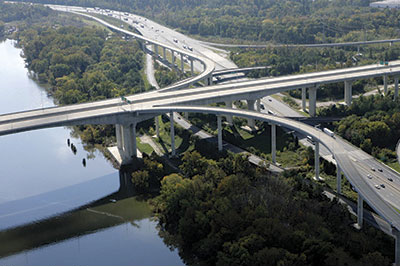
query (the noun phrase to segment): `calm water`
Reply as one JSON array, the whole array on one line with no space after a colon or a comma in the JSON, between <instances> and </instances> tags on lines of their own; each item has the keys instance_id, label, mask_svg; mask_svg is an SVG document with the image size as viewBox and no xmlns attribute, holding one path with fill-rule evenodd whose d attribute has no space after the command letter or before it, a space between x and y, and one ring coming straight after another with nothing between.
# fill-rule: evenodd
<instances>
[{"instance_id":1,"label":"calm water","mask_svg":"<svg viewBox=\"0 0 400 267\"><path fill-rule=\"evenodd\" d=\"M156 222L152 221L149 208L145 201L139 200L124 186L128 178L120 175L98 151L90 153L84 150L79 140L71 137L69 128L54 128L0 137L0 265L183 265L176 251L170 251L157 234ZM43 89L29 77L24 61L20 56L21 50L14 47L13 41L8 40L0 44L0 114L55 105ZM69 137L79 151L75 156L65 142ZM87 161L86 168L81 164L84 157Z\"/></svg>"}]
</instances>

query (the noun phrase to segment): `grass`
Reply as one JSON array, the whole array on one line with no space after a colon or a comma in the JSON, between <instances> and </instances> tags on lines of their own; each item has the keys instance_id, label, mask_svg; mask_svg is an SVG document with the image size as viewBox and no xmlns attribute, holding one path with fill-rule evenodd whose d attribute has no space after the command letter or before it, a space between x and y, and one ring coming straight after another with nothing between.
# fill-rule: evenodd
<instances>
[{"instance_id":1,"label":"grass","mask_svg":"<svg viewBox=\"0 0 400 267\"><path fill-rule=\"evenodd\" d=\"M148 144L146 143L142 143L139 137L136 138L137 144L137 148L138 148L140 152L145 153L148 155L149 155L153 152L153 148Z\"/></svg>"},{"instance_id":2,"label":"grass","mask_svg":"<svg viewBox=\"0 0 400 267\"><path fill-rule=\"evenodd\" d=\"M162 118L165 116L160 116L159 118L159 122L160 138L156 138L156 142L162 146L165 152L169 153L172 151L171 146L171 140L170 131L166 131L167 124L169 124L169 118ZM175 147L178 148L183 144L183 139L179 136L176 133L177 128L181 127L174 123L175 131Z\"/></svg>"}]
</instances>

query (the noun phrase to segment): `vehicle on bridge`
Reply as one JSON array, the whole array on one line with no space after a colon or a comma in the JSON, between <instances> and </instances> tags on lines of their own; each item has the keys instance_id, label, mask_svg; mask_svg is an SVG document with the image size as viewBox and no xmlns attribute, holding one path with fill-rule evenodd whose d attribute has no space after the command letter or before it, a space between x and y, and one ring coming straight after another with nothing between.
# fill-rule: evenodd
<instances>
[{"instance_id":1,"label":"vehicle on bridge","mask_svg":"<svg viewBox=\"0 0 400 267\"><path fill-rule=\"evenodd\" d=\"M329 135L329 136L334 137L334 132L330 130L327 128L323 128L323 132Z\"/></svg>"}]
</instances>

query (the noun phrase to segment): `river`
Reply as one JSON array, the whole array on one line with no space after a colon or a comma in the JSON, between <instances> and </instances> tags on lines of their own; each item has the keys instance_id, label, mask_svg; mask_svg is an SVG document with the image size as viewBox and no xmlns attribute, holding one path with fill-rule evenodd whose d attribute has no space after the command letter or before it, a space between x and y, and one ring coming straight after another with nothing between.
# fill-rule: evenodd
<instances>
[{"instance_id":1,"label":"river","mask_svg":"<svg viewBox=\"0 0 400 267\"><path fill-rule=\"evenodd\" d=\"M146 201L133 194L131 188L125 186L129 178L115 170L99 151L87 152L79 140L71 136L71 130L67 128L50 128L0 137L0 265L184 265L177 251L169 249L158 235L157 224ZM43 87L31 79L21 54L21 49L15 47L13 41L7 40L0 43L0 114L54 106L52 99L48 97ZM75 155L67 144L67 138L78 148ZM81 163L84 157L87 162L86 167Z\"/></svg>"}]
</instances>

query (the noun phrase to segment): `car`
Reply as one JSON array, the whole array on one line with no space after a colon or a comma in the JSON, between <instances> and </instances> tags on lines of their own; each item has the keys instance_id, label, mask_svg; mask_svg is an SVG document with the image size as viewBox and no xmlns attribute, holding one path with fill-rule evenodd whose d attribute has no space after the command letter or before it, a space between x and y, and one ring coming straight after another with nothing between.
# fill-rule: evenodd
<instances>
[{"instance_id":1,"label":"car","mask_svg":"<svg viewBox=\"0 0 400 267\"><path fill-rule=\"evenodd\" d=\"M386 178L390 181L393 182L393 179L389 177L390 178Z\"/></svg>"},{"instance_id":2,"label":"car","mask_svg":"<svg viewBox=\"0 0 400 267\"><path fill-rule=\"evenodd\" d=\"M385 188L385 185L383 184L379 185L383 188Z\"/></svg>"},{"instance_id":3,"label":"car","mask_svg":"<svg viewBox=\"0 0 400 267\"><path fill-rule=\"evenodd\" d=\"M264 104L260 104L260 107L263 111L265 108Z\"/></svg>"},{"instance_id":4,"label":"car","mask_svg":"<svg viewBox=\"0 0 400 267\"><path fill-rule=\"evenodd\" d=\"M185 49L188 47L184 44L183 47Z\"/></svg>"},{"instance_id":5,"label":"car","mask_svg":"<svg viewBox=\"0 0 400 267\"><path fill-rule=\"evenodd\" d=\"M173 41L176 43L178 43L178 40L175 38L173 38Z\"/></svg>"},{"instance_id":6,"label":"car","mask_svg":"<svg viewBox=\"0 0 400 267\"><path fill-rule=\"evenodd\" d=\"M366 176L370 179L372 179L372 175L370 174L369 174Z\"/></svg>"},{"instance_id":7,"label":"car","mask_svg":"<svg viewBox=\"0 0 400 267\"><path fill-rule=\"evenodd\" d=\"M188 50L193 51L193 48L190 46L188 46Z\"/></svg>"},{"instance_id":8,"label":"car","mask_svg":"<svg viewBox=\"0 0 400 267\"><path fill-rule=\"evenodd\" d=\"M383 171L380 167L378 170L379 172L383 172Z\"/></svg>"},{"instance_id":9,"label":"car","mask_svg":"<svg viewBox=\"0 0 400 267\"><path fill-rule=\"evenodd\" d=\"M371 168L372 171L376 171L376 169L375 168Z\"/></svg>"},{"instance_id":10,"label":"car","mask_svg":"<svg viewBox=\"0 0 400 267\"><path fill-rule=\"evenodd\" d=\"M377 189L380 189L380 186L379 185L375 185L376 190Z\"/></svg>"},{"instance_id":11,"label":"car","mask_svg":"<svg viewBox=\"0 0 400 267\"><path fill-rule=\"evenodd\" d=\"M275 115L276 115L275 112L271 111L273 110L268 110L268 114Z\"/></svg>"},{"instance_id":12,"label":"car","mask_svg":"<svg viewBox=\"0 0 400 267\"><path fill-rule=\"evenodd\" d=\"M268 97L268 101L272 102L272 98Z\"/></svg>"}]
</instances>

